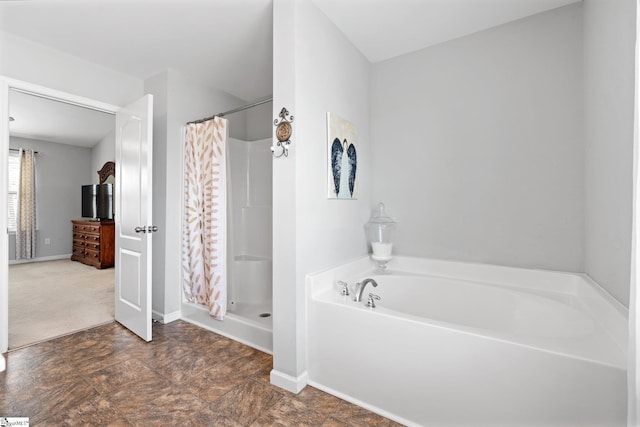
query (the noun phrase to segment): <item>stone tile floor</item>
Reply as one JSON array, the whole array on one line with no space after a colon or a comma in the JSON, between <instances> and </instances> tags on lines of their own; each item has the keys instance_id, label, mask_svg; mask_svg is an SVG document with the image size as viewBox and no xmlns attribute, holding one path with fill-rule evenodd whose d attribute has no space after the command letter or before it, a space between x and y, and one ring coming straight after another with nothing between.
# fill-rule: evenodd
<instances>
[{"instance_id":1,"label":"stone tile floor","mask_svg":"<svg viewBox=\"0 0 640 427\"><path fill-rule=\"evenodd\" d=\"M116 322L7 353L7 371L0 373L0 417L29 417L31 426L275 426L400 426L395 422L308 386L298 396L268 383L273 358L269 355L186 322L178 321L166 325L154 324L152 343L145 343Z\"/></svg>"}]
</instances>

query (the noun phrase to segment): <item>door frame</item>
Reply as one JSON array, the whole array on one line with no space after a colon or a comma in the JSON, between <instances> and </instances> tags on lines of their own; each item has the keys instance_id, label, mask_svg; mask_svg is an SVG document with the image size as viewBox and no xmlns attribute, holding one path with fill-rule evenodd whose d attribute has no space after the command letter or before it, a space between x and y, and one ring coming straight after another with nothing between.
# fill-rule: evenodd
<instances>
[{"instance_id":1,"label":"door frame","mask_svg":"<svg viewBox=\"0 0 640 427\"><path fill-rule=\"evenodd\" d=\"M114 114L123 107L110 104L58 90L6 77L0 75L0 170L6 171L0 174L0 354L8 351L8 244L7 221L7 177L9 142L9 94L11 89L24 93L110 114ZM118 274L118 266L116 265L114 274Z\"/></svg>"}]
</instances>

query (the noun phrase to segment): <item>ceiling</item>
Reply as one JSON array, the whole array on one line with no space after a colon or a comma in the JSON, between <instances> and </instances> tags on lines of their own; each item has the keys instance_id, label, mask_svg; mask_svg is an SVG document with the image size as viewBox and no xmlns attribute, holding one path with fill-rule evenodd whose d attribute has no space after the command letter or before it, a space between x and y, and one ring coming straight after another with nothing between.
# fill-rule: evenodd
<instances>
[{"instance_id":1,"label":"ceiling","mask_svg":"<svg viewBox=\"0 0 640 427\"><path fill-rule=\"evenodd\" d=\"M174 69L197 81L225 91L248 102L272 94L272 13L271 0L32 0L28 1L0 1L0 29L16 35L141 79L145 79L167 69Z\"/></svg>"},{"instance_id":2,"label":"ceiling","mask_svg":"<svg viewBox=\"0 0 640 427\"><path fill-rule=\"evenodd\" d=\"M110 114L31 95L22 93L12 90L10 94L10 116L16 120L10 122L10 132L12 136L90 148L94 146L108 134L115 131L115 117Z\"/></svg>"},{"instance_id":3,"label":"ceiling","mask_svg":"<svg viewBox=\"0 0 640 427\"><path fill-rule=\"evenodd\" d=\"M493 27L528 16L577 2L582 0L312 0L371 62L375 63Z\"/></svg>"},{"instance_id":4,"label":"ceiling","mask_svg":"<svg viewBox=\"0 0 640 427\"><path fill-rule=\"evenodd\" d=\"M0 2L0 30L13 34L141 79L147 78L167 69L172 69L205 85L223 90L248 102L272 95L272 0L5 0ZM540 12L573 3L580 0L312 0L372 63L378 62ZM37 117L54 117L56 113L51 109L41 113L31 102L27 108L12 101L11 111L38 112ZM35 129L22 129L23 134L35 135ZM81 117L70 120L77 125L86 122ZM56 132L50 128L38 140ZM17 129L19 122L17 116L10 129ZM26 118L20 126L37 121ZM76 138L66 135L68 143Z\"/></svg>"}]
</instances>

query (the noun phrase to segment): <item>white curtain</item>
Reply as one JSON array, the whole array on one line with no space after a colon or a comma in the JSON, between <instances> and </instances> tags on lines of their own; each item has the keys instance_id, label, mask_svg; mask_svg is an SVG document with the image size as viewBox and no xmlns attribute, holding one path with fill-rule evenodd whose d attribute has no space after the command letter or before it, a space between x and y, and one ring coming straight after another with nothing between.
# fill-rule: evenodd
<instances>
[{"instance_id":1,"label":"white curtain","mask_svg":"<svg viewBox=\"0 0 640 427\"><path fill-rule=\"evenodd\" d=\"M188 301L206 305L210 315L222 321L226 313L227 299L226 248L227 194L226 165L227 121L218 117L204 122L188 124L186 128L184 168L184 205L182 247L183 288Z\"/></svg>"},{"instance_id":2,"label":"white curtain","mask_svg":"<svg viewBox=\"0 0 640 427\"><path fill-rule=\"evenodd\" d=\"M19 154L19 162L20 166L18 196L16 223L16 259L31 259L36 257L36 163L34 151L29 149L20 149Z\"/></svg>"}]
</instances>

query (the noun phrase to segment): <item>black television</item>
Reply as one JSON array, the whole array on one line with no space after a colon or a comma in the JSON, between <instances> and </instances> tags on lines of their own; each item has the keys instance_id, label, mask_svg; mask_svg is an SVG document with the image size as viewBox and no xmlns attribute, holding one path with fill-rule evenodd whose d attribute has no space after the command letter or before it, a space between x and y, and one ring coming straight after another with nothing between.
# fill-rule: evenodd
<instances>
[{"instance_id":1,"label":"black television","mask_svg":"<svg viewBox=\"0 0 640 427\"><path fill-rule=\"evenodd\" d=\"M82 217L98 220L113 220L114 216L113 191L113 184L97 184L93 185L82 185Z\"/></svg>"}]
</instances>

